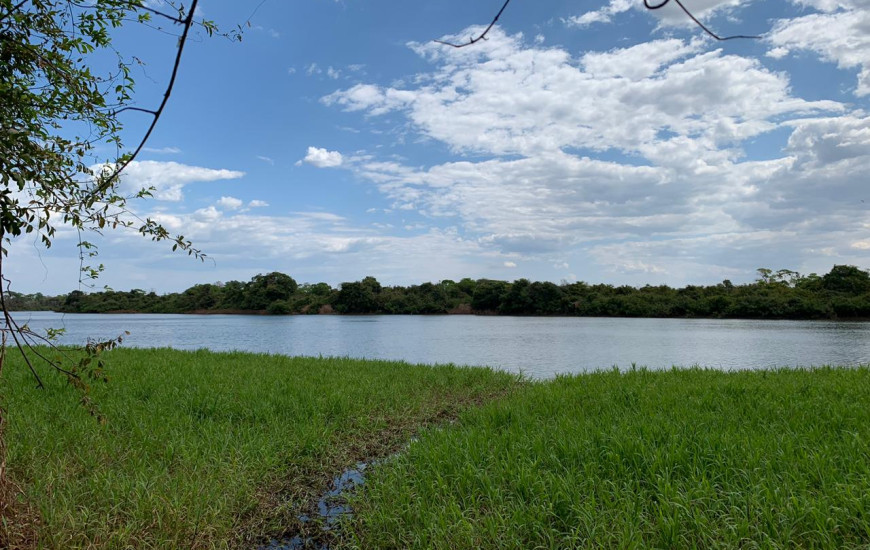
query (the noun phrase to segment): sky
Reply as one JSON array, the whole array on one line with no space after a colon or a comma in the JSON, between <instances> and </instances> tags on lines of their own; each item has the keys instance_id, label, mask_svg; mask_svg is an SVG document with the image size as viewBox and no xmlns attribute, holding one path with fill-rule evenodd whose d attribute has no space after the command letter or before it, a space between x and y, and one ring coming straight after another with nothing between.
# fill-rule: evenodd
<instances>
[{"instance_id":1,"label":"sky","mask_svg":"<svg viewBox=\"0 0 870 550\"><path fill-rule=\"evenodd\" d=\"M105 269L96 286L173 293L198 283L251 279L255 274L281 270L302 283L355 281L371 275L386 285L480 278L675 286L753 281L760 267L824 274L835 264L870 265L870 0L684 0L684 4L717 34L761 34L760 40L713 41L673 4L648 12L639 0L512 2L484 41L457 50L433 39L462 42L482 31L502 5L502 0L339 0L201 1L201 14L226 30L250 20L240 43L195 32L185 50L172 97L146 149L127 170L120 185L127 191L154 186L153 198L130 203L131 210L189 238L209 256L203 263L131 232L113 231L94 237ZM13 242L5 268L15 291L51 294L80 289L75 232L61 231L48 251L30 237ZM138 106L157 106L171 68L177 30L161 24L164 32L126 25L115 36L119 50L144 62L134 68ZM125 112L125 143L136 144L149 120L142 113Z\"/></svg>"}]
</instances>

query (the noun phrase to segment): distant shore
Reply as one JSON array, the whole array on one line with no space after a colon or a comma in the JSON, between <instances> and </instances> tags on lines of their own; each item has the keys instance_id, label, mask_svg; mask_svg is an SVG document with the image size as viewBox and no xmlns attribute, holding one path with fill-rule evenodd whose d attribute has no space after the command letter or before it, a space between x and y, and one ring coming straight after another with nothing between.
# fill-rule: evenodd
<instances>
[{"instance_id":1,"label":"distant shore","mask_svg":"<svg viewBox=\"0 0 870 550\"><path fill-rule=\"evenodd\" d=\"M408 286L384 286L371 276L358 281L342 283L338 289L324 283L299 285L290 275L276 272L254 276L249 282L231 281L224 283L194 285L183 292L160 295L139 289L88 293L77 291L57 296L8 292L7 307L11 310L50 310L67 313L168 313L272 315L305 314L450 314L654 318L841 320L870 320L870 273L855 266L837 265L824 275L803 275L787 270L758 269L759 278L753 283L734 285L728 279L714 285L673 288L664 285L639 287L573 282L552 283L519 279L511 282L485 279L445 280Z\"/></svg>"}]
</instances>

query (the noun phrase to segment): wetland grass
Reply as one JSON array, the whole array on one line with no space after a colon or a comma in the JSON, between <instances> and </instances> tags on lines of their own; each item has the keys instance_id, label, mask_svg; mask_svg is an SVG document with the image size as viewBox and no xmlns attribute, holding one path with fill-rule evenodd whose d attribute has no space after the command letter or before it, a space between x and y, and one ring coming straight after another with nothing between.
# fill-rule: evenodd
<instances>
[{"instance_id":1,"label":"wetland grass","mask_svg":"<svg viewBox=\"0 0 870 550\"><path fill-rule=\"evenodd\" d=\"M348 546L363 548L555 548L870 548L870 369L823 368L806 370L724 372L697 369L664 371L601 372L531 384L511 397L462 414L460 423L446 430L430 430L396 459L370 472L364 489L353 498L354 517L345 524Z\"/></svg>"},{"instance_id":2,"label":"wetland grass","mask_svg":"<svg viewBox=\"0 0 870 550\"><path fill-rule=\"evenodd\" d=\"M251 548L271 537L317 528L298 521L339 472L361 460L392 456L366 471L366 484L351 497L354 516L342 518L332 548L867 548L870 544L870 368L722 372L704 369L607 371L534 382L486 369L418 366L380 361L161 350L116 350L109 355L111 383L94 387L94 397L109 422L101 426L77 404L76 394L57 377L47 376L49 388L36 391L24 368L10 357L0 389L9 409L7 432L9 468L31 520L23 539L44 548Z\"/></svg>"},{"instance_id":3,"label":"wetland grass","mask_svg":"<svg viewBox=\"0 0 870 550\"><path fill-rule=\"evenodd\" d=\"M47 389L37 390L22 363L10 352L0 388L8 411L7 440L9 472L36 516L33 525L39 548L251 548L269 536L279 536L287 530L302 529L296 517L327 485L333 475L359 460L385 456L396 451L425 426L453 419L460 410L505 394L518 384L517 377L484 369L414 366L403 363L332 358L294 358L253 354L121 349L108 353L110 384L93 384L93 396L107 422L100 426L77 402L77 394L59 377L46 372Z\"/></svg>"}]
</instances>

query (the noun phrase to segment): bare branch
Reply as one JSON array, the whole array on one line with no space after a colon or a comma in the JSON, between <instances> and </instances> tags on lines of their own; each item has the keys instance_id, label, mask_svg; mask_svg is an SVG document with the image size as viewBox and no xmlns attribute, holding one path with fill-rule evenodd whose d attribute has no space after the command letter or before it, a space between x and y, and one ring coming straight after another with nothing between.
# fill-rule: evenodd
<instances>
[{"instance_id":1,"label":"bare branch","mask_svg":"<svg viewBox=\"0 0 870 550\"><path fill-rule=\"evenodd\" d=\"M181 59L188 34L193 24L193 18L199 0L192 0L189 12L187 16L183 22L184 28L179 40L173 68L169 81L162 100L158 108L152 113L153 119L151 124L133 153L107 178L94 190L94 196L102 195L118 178L123 170L134 160L144 147L148 139L156 126L169 99L176 79Z\"/></svg>"},{"instance_id":2,"label":"bare branch","mask_svg":"<svg viewBox=\"0 0 870 550\"><path fill-rule=\"evenodd\" d=\"M485 40L486 35L496 23L510 2L510 0L506 0L487 28L477 37L472 37L468 42L460 44L456 44L439 40L434 40L434 42L454 47L455 48L460 48L472 45L481 40Z\"/></svg>"},{"instance_id":3,"label":"bare branch","mask_svg":"<svg viewBox=\"0 0 870 550\"><path fill-rule=\"evenodd\" d=\"M707 27L688 10L680 0L674 0L677 4L688 17L710 36L715 39L721 41L736 39L761 39L762 35L734 35L722 37L715 33ZM434 42L456 48L460 48L472 45L481 40L485 40L487 34L497 22L511 0L506 0L501 8L488 26L479 36L470 38L468 42L457 44L440 40L434 40ZM658 4L650 4L649 0L643 0L646 8L650 10L656 10L662 8L668 4L671 0L664 0Z\"/></svg>"},{"instance_id":4,"label":"bare branch","mask_svg":"<svg viewBox=\"0 0 870 550\"><path fill-rule=\"evenodd\" d=\"M120 109L113 111L111 114L116 115L126 111L135 111L147 113L157 117L157 111L138 107L131 106L127 106Z\"/></svg>"},{"instance_id":5,"label":"bare branch","mask_svg":"<svg viewBox=\"0 0 870 550\"><path fill-rule=\"evenodd\" d=\"M716 34L707 27L688 10L680 0L674 0L687 16L710 36L719 41L722 41L736 39L758 39L763 38L759 35L734 35L722 37ZM644 0L644 6L650 10L656 10L662 8L668 4L671 0L664 0L660 3L655 5L650 4L648 0Z\"/></svg>"},{"instance_id":6,"label":"bare branch","mask_svg":"<svg viewBox=\"0 0 870 550\"><path fill-rule=\"evenodd\" d=\"M9 332L12 336L15 343L36 381L38 389L45 387L41 378L37 372L25 351L24 346L28 343L19 341L19 334L21 330L17 323L11 316L7 307L5 297L6 292L3 287L3 282L9 284L2 275L2 262L3 254L0 252L0 306L3 314L6 327L10 328ZM1 233L0 238L4 238Z\"/></svg>"}]
</instances>

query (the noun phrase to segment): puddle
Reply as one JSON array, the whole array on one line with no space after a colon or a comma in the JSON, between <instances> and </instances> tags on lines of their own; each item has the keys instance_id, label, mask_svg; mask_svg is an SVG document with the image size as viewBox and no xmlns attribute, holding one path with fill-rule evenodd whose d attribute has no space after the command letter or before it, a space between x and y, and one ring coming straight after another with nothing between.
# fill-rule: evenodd
<instances>
[{"instance_id":1,"label":"puddle","mask_svg":"<svg viewBox=\"0 0 870 550\"><path fill-rule=\"evenodd\" d=\"M322 533L328 533L341 518L348 517L353 513L346 500L346 494L365 482L364 473L369 463L360 462L354 467L346 470L332 480L331 489L322 495L317 504L317 517L313 518L307 515L301 515L297 518L304 523L308 523L314 520L320 520L320 529ZM329 550L329 544L319 541L319 537L304 537L297 535L296 536L270 540L267 544L259 546L257 550L306 550L310 549L323 550Z\"/></svg>"},{"instance_id":2,"label":"puddle","mask_svg":"<svg viewBox=\"0 0 870 550\"><path fill-rule=\"evenodd\" d=\"M407 444L400 450L384 458L374 458L366 462L359 462L353 467L345 470L331 481L331 489L324 493L317 502L316 518L305 514L296 517L302 522L306 524L316 521L321 535L304 537L298 535L271 540L266 544L259 546L257 550L329 550L329 544L323 541L339 520L352 516L352 511L347 502L347 495L357 487L365 483L365 472L367 468L384 463L398 456L419 440L414 435Z\"/></svg>"}]
</instances>

